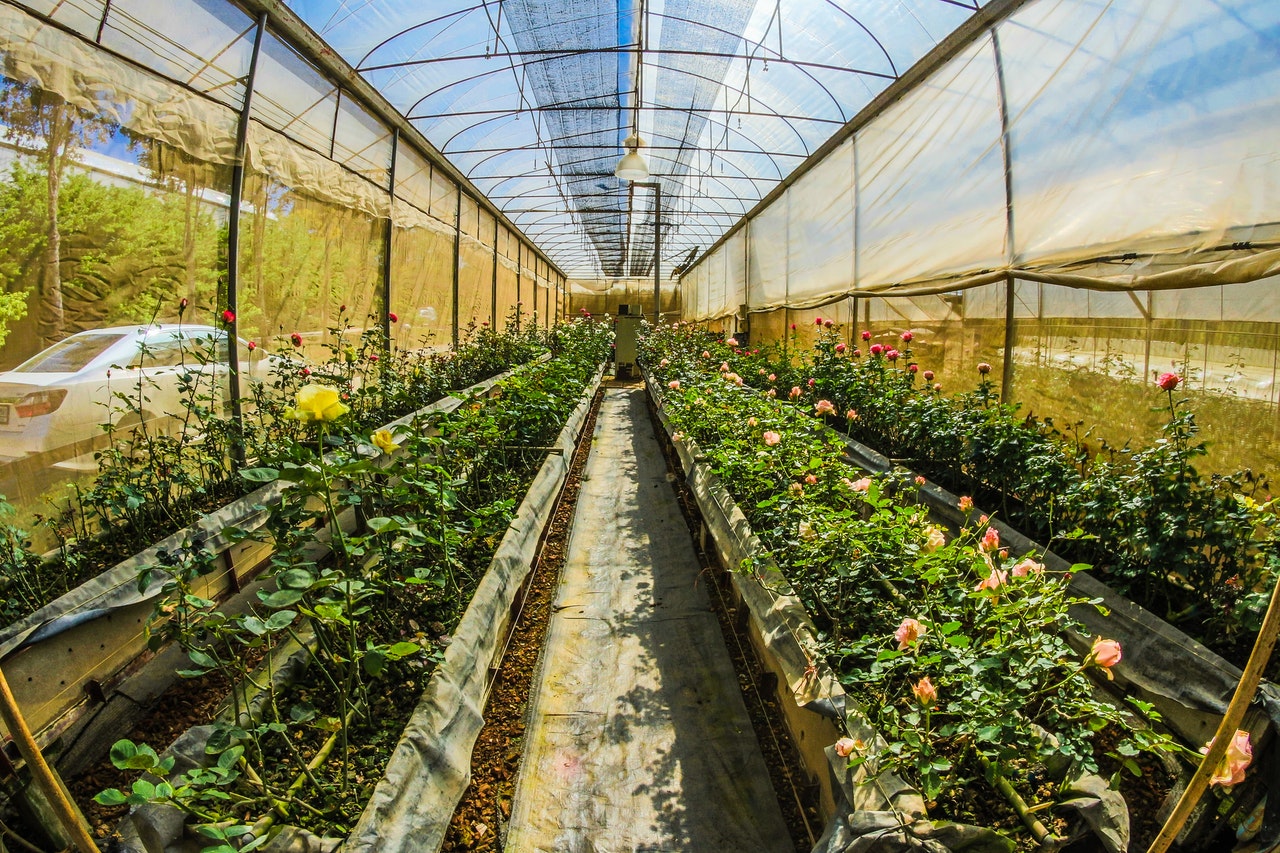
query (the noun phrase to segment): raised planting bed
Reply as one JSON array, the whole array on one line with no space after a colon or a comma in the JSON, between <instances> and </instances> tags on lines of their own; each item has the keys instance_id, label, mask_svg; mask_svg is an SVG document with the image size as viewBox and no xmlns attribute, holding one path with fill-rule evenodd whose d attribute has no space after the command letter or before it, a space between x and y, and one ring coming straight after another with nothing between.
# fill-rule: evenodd
<instances>
[{"instance_id":1,"label":"raised planting bed","mask_svg":"<svg viewBox=\"0 0 1280 853\"><path fill-rule=\"evenodd\" d=\"M43 746L52 746L88 712L110 700L119 681L154 650L148 625L156 605L173 579L171 568L198 555L203 571L192 579L190 593L206 600L225 601L247 587L269 561L275 548L261 537L272 511L293 488L292 483L277 481L261 486L105 571L38 610L0 630L0 659L29 726ZM524 368L517 368L426 406L383 427L395 429L451 413L470 398L488 393L496 384ZM145 582L140 583L140 573L146 571Z\"/></svg>"},{"instance_id":2,"label":"raised planting bed","mask_svg":"<svg viewBox=\"0 0 1280 853\"><path fill-rule=\"evenodd\" d=\"M274 686L233 704L218 722L192 730L173 745L173 763L137 745L121 742L112 752L118 763L170 776L171 786L150 775L104 801L127 799L137 806L120 830L125 850L177 849L191 823L204 843L304 850L427 850L437 848L467 780L467 765L489 686L489 674L500 654L516 594L525 581L547 513L553 504L600 374L593 365L603 361L608 342L592 331L584 346L506 381L490 400L473 402L436 423L440 436L409 429L371 436L382 455L353 456L305 471L279 470L302 490L269 523L281 530L273 563L276 590L264 594L257 612L229 629L206 607L203 628L182 638L197 669L227 668L240 647L301 645L292 652L301 676L282 680L276 673L295 669L267 658ZM341 481L335 502L307 510L309 496L326 477ZM332 556L318 561L302 548L301 538L319 539L326 525ZM360 526L345 532L333 522L343 501L356 509ZM320 519L311 536L295 537L295 511ZM526 495L518 508L512 494Z\"/></svg>"},{"instance_id":3,"label":"raised planting bed","mask_svg":"<svg viewBox=\"0 0 1280 853\"><path fill-rule=\"evenodd\" d=\"M1097 688L1081 676L1083 670L1103 672L1110 655L1072 653L1056 626L1070 601L1065 582L1043 569L1012 571L1019 561L1001 553L983 525L951 540L914 502L914 480L862 479L843 464L844 445L816 420L739 387L732 372L665 371L655 364L662 379L650 388L670 401L663 411L692 483L726 566L750 568L741 574L742 596L759 619L760 646L778 647L780 690L798 707L839 708L842 697L825 685L840 680L858 687L859 701L844 699L846 735L825 802L840 801L823 849L845 849L856 837L897 827L904 840L918 832L953 847L976 843L1013 844L978 828L960 830L928 818L966 805L943 777L962 775L1013 784L1030 800L1050 781L1051 765L1076 762L1073 784L1056 783L1057 807L1035 807L1024 822L1037 828L1019 838L1026 847L1058 833L1085 833L1102 849L1121 850L1128 844L1127 811L1098 775L1089 773L1091 736L1029 698L1053 682L1052 702L1106 721L1110 737L1176 750L1167 740L1142 731L1142 721L1116 707L1122 702L1094 696ZM1058 722L1056 743L1037 743L1019 730L1021 717L1040 724ZM1024 619L1023 633L993 642L992 618ZM1003 719L973 705L976 686L984 701L994 702L1004 688ZM902 643L901 611L921 615L918 634ZM796 608L814 613L817 627L806 617L780 628L779 616ZM1026 685L987 677L1024 668ZM936 748L923 747L931 717L937 717ZM752 537L749 516L765 524L764 544ZM804 746L815 723L805 718L795 737ZM881 534L892 527L908 534L895 541ZM769 560L786 556L783 576ZM787 599L794 587L809 608ZM1161 768L1160 755L1152 755L1144 767ZM818 779L830 774L819 763L811 769ZM835 663L838 674L823 673L824 661ZM1068 803L1081 811L1075 818L1062 810ZM953 668L961 662L978 670L959 672ZM897 488L906 500L886 499Z\"/></svg>"}]
</instances>

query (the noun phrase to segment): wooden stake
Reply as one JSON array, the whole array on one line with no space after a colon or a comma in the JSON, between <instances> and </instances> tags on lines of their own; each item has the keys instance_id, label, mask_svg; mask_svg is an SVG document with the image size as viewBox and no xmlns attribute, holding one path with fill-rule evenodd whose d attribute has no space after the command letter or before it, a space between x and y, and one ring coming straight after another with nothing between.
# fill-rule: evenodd
<instances>
[{"instance_id":1,"label":"wooden stake","mask_svg":"<svg viewBox=\"0 0 1280 853\"><path fill-rule=\"evenodd\" d=\"M73 844L83 853L100 853L87 827L67 797L63 787L46 761L23 717L2 670L0 672L0 715L9 731L32 774L34 780L53 807L59 822Z\"/></svg>"},{"instance_id":2,"label":"wooden stake","mask_svg":"<svg viewBox=\"0 0 1280 853\"><path fill-rule=\"evenodd\" d=\"M1269 661L1280 630L1280 583L1272 591L1271 600L1256 642L1236 690L1215 735L1213 742L1161 830L1148 849L1148 853L1165 853L1173 842L1208 786L1209 779L1223 757L1255 694L1263 673Z\"/></svg>"}]
</instances>

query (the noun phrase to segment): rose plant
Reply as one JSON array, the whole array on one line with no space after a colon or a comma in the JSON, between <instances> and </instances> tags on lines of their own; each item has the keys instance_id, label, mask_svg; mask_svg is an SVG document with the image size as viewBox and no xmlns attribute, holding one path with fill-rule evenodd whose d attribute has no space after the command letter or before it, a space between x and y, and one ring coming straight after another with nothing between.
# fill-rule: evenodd
<instances>
[{"instance_id":1,"label":"rose plant","mask_svg":"<svg viewBox=\"0 0 1280 853\"><path fill-rule=\"evenodd\" d=\"M343 836L358 817L389 752L501 539L525 490L593 372L607 356L609 330L586 320L555 332L556 357L509 377L491 393L436 419L391 430L358 433L342 425L353 416L336 388L315 383L300 388L286 414L309 432L312 454L242 472L250 482L286 481L289 485L267 524L275 543L271 564L275 584L260 591L255 607L241 616L228 615L192 593L191 580L205 568L199 547L165 568L171 577L151 630L184 646L191 660L190 678L221 671L234 683L235 714L216 723L206 746L210 761L171 780L138 779L129 790L109 789L96 798L103 804L163 802L186 811L220 852L231 836L264 838L272 825L285 820L331 837ZM307 651L306 679L287 687L268 677L256 683L249 669L250 650L279 648L289 639ZM119 768L163 773L170 771L154 749L121 740L111 754ZM265 696L255 717L246 716L251 692ZM317 552L317 538L329 547Z\"/></svg>"},{"instance_id":2,"label":"rose plant","mask_svg":"<svg viewBox=\"0 0 1280 853\"><path fill-rule=\"evenodd\" d=\"M1249 471L1207 477L1196 470L1195 461L1208 453L1186 400L1176 395L1182 381L1177 373L1165 373L1153 384L1167 414L1163 438L1147 447L1109 447L1091 451L1075 432L1063 434L1050 422L1021 414L1016 405L1000 403L990 364L974 365L979 379L974 391L948 397L928 382L933 371L915 372L895 366L882 345L873 345L868 356L840 350L839 328L823 328L811 352L798 353L767 346L754 355L703 339L696 344L723 358L748 381L808 409L824 401L852 413L841 426L853 437L894 458L901 458L955 492L974 496L1032 537L1045 541L1079 530L1059 547L1071 559L1092 565L1096 574L1120 591L1240 663L1256 630L1280 564L1275 542L1280 520L1275 502L1265 495L1265 480ZM910 362L912 339L902 338L904 357ZM863 330L862 340L872 340L872 331ZM787 398L786 388L801 392Z\"/></svg>"},{"instance_id":3,"label":"rose plant","mask_svg":"<svg viewBox=\"0 0 1280 853\"><path fill-rule=\"evenodd\" d=\"M851 762L879 772L893 768L915 784L931 800L945 802L975 777L1006 778L1029 792L1031 778L1054 768L1061 787L1099 766L1095 734L1105 726L1116 734L1112 758L1137 773L1136 756L1144 750L1177 749L1168 739L1133 725L1122 707L1097 699L1090 672L1105 673L1118 662L1119 650L1104 642L1083 658L1071 650L1063 633L1075 627L1067 609L1085 602L1068 595L1065 576L1044 571L1031 555L1008 555L985 519L975 519L951 540L913 499L916 482L902 476L859 477L843 462L844 441L808 412L828 413L813 400L794 406L767 393L787 384L776 364L777 384L754 390L727 383L692 354L708 344L695 332L663 329L642 343L647 364L667 363L654 371L672 429L695 440L812 616L823 640L823 652L845 687L881 732L883 744L846 745ZM880 365L884 386L903 382ZM813 395L830 393L818 380ZM737 363L742 375L761 375ZM1150 706L1134 702L1149 717Z\"/></svg>"}]
</instances>

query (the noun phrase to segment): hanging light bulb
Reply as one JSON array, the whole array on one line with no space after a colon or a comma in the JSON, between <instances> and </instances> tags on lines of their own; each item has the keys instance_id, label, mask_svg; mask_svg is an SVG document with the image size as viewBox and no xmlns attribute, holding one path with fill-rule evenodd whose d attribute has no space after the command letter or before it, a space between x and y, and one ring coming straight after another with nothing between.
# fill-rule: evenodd
<instances>
[{"instance_id":1,"label":"hanging light bulb","mask_svg":"<svg viewBox=\"0 0 1280 853\"><path fill-rule=\"evenodd\" d=\"M619 160L614 172L615 176L620 179L630 181L642 181L649 177L649 171L647 163L644 157L638 153L638 149L645 143L637 134L631 134L624 141L624 146L628 152Z\"/></svg>"}]
</instances>

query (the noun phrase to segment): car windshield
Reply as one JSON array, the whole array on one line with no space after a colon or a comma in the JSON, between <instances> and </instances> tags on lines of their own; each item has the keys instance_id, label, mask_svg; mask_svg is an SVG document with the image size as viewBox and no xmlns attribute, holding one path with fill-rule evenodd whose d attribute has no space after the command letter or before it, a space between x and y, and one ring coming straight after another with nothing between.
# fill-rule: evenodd
<instances>
[{"instance_id":1,"label":"car windshield","mask_svg":"<svg viewBox=\"0 0 1280 853\"><path fill-rule=\"evenodd\" d=\"M13 372L28 373L43 373L74 372L80 370L109 347L124 337L124 333L116 332L102 332L78 334L57 343L15 368Z\"/></svg>"}]
</instances>

